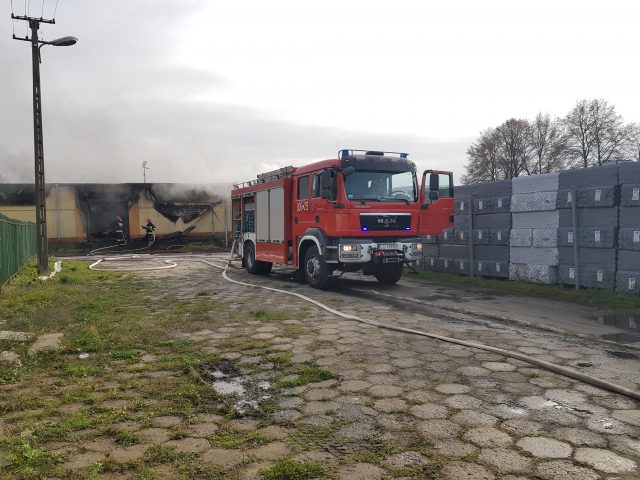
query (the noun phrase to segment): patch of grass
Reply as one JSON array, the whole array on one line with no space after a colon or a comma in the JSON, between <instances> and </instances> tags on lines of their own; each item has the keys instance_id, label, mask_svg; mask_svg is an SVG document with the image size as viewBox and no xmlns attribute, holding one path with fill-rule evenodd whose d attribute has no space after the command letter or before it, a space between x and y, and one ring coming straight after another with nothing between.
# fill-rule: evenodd
<instances>
[{"instance_id":1,"label":"patch of grass","mask_svg":"<svg viewBox=\"0 0 640 480\"><path fill-rule=\"evenodd\" d=\"M249 312L250 316L255 320L268 321L280 321L288 319L290 317L284 312L275 310L257 309Z\"/></svg>"},{"instance_id":2,"label":"patch of grass","mask_svg":"<svg viewBox=\"0 0 640 480\"><path fill-rule=\"evenodd\" d=\"M619 294L611 291L596 289L587 289L577 290L555 285L546 285L527 282L459 276L450 273L421 271L417 274L410 274L412 279L418 279L432 283L481 289L489 293L497 293L540 298L568 302L583 305L604 308L611 308L623 310L640 308L640 296Z\"/></svg>"},{"instance_id":3,"label":"patch of grass","mask_svg":"<svg viewBox=\"0 0 640 480\"><path fill-rule=\"evenodd\" d=\"M238 431L230 429L225 429L218 432L209 439L213 446L221 448L232 449L236 449L252 447L267 443L268 439L263 435L256 431Z\"/></svg>"},{"instance_id":4,"label":"patch of grass","mask_svg":"<svg viewBox=\"0 0 640 480\"><path fill-rule=\"evenodd\" d=\"M226 471L219 467L204 465L194 461L190 458L181 458L173 463L179 473L185 476L190 480L227 480L229 477Z\"/></svg>"},{"instance_id":5,"label":"patch of grass","mask_svg":"<svg viewBox=\"0 0 640 480\"><path fill-rule=\"evenodd\" d=\"M61 462L60 456L42 450L27 441L22 441L6 453L6 459L12 463L12 470L15 475L15 478L28 480L42 478L43 473L55 465Z\"/></svg>"},{"instance_id":6,"label":"patch of grass","mask_svg":"<svg viewBox=\"0 0 640 480\"><path fill-rule=\"evenodd\" d=\"M288 374L299 374L298 378L294 380L284 381L280 382L280 387L285 388L290 388L331 379L336 378L336 375L332 372L323 368L315 366L304 366L299 369L291 369L286 372Z\"/></svg>"},{"instance_id":7,"label":"patch of grass","mask_svg":"<svg viewBox=\"0 0 640 480\"><path fill-rule=\"evenodd\" d=\"M145 453L144 458L145 462L150 465L156 465L168 463L173 461L178 457L174 450L174 448L166 445L156 444L150 447Z\"/></svg>"},{"instance_id":8,"label":"patch of grass","mask_svg":"<svg viewBox=\"0 0 640 480\"><path fill-rule=\"evenodd\" d=\"M114 439L116 443L125 446L130 446L136 444L140 442L140 438L137 433L124 430L120 430L114 429L109 432Z\"/></svg>"},{"instance_id":9,"label":"patch of grass","mask_svg":"<svg viewBox=\"0 0 640 480\"><path fill-rule=\"evenodd\" d=\"M323 478L327 478L331 473L329 469L320 463L310 461L302 462L287 458L279 460L273 467L262 471L262 480L301 480Z\"/></svg>"},{"instance_id":10,"label":"patch of grass","mask_svg":"<svg viewBox=\"0 0 640 480\"><path fill-rule=\"evenodd\" d=\"M307 330L303 328L303 327L299 325L294 324L292 325L285 325L283 329L282 327L281 335L284 337L295 338L299 336L305 332Z\"/></svg>"}]
</instances>

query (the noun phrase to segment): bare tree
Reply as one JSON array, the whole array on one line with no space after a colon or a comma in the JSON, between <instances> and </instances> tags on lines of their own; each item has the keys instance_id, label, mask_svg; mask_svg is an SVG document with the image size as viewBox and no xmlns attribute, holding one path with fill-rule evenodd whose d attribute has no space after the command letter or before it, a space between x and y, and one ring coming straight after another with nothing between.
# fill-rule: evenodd
<instances>
[{"instance_id":1,"label":"bare tree","mask_svg":"<svg viewBox=\"0 0 640 480\"><path fill-rule=\"evenodd\" d=\"M532 151L529 141L530 133L530 126L527 120L511 118L505 122L496 129L501 139L498 152L498 162L504 174L504 179L511 179L517 177L524 172L530 175L529 167Z\"/></svg>"},{"instance_id":2,"label":"bare tree","mask_svg":"<svg viewBox=\"0 0 640 480\"><path fill-rule=\"evenodd\" d=\"M629 132L628 127L624 125L622 118L615 110L615 107L602 99L595 99L590 102L589 107L591 111L594 146L593 151L593 164L601 165L611 160L619 158L629 138Z\"/></svg>"},{"instance_id":3,"label":"bare tree","mask_svg":"<svg viewBox=\"0 0 640 480\"><path fill-rule=\"evenodd\" d=\"M565 127L567 142L567 153L570 161L585 168L589 166L594 145L593 122L592 111L587 100L579 100L563 121Z\"/></svg>"},{"instance_id":4,"label":"bare tree","mask_svg":"<svg viewBox=\"0 0 640 480\"><path fill-rule=\"evenodd\" d=\"M491 128L481 132L480 138L469 147L467 151L467 156L468 162L466 166L466 173L462 178L463 184L477 183L501 180L501 172L498 162L498 153L500 140L500 136L495 129Z\"/></svg>"},{"instance_id":5,"label":"bare tree","mask_svg":"<svg viewBox=\"0 0 640 480\"><path fill-rule=\"evenodd\" d=\"M533 153L531 157L531 163L527 171L531 174L535 174L546 173L563 170L565 165L564 159L566 151L566 139L561 122L557 120L552 120L549 114L538 113L536 117L530 124L529 135L529 143Z\"/></svg>"},{"instance_id":6,"label":"bare tree","mask_svg":"<svg viewBox=\"0 0 640 480\"><path fill-rule=\"evenodd\" d=\"M636 123L632 123L627 125L628 139L625 150L624 149L625 154L624 155L626 159L640 162L640 124Z\"/></svg>"}]
</instances>

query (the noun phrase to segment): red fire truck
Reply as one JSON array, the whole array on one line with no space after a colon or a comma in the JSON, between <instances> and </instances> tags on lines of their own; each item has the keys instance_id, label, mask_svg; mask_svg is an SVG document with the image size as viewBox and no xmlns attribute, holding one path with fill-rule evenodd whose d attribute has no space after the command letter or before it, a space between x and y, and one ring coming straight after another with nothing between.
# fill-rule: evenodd
<instances>
[{"instance_id":1,"label":"red fire truck","mask_svg":"<svg viewBox=\"0 0 640 480\"><path fill-rule=\"evenodd\" d=\"M317 288L325 288L333 273L362 270L364 274L374 275L381 284L394 284L400 279L404 264L421 258L425 237L438 234L453 223L453 185L451 172L426 170L419 185L415 166L406 153L354 150L341 150L337 159L324 160L301 167L287 167L259 175L257 179L234 186L232 193L233 234L236 241L236 254L242 257L245 269L252 274L267 274L275 263L295 269L298 276Z\"/></svg>"}]
</instances>

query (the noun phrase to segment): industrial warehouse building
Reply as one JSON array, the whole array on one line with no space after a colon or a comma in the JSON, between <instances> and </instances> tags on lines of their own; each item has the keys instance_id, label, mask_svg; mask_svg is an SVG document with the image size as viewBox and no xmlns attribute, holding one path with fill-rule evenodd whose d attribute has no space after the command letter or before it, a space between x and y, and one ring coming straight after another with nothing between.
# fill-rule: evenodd
<instances>
[{"instance_id":1,"label":"industrial warehouse building","mask_svg":"<svg viewBox=\"0 0 640 480\"><path fill-rule=\"evenodd\" d=\"M156 226L156 234L160 236L188 231L190 237L213 238L225 238L231 223L228 195L229 187L221 184L206 185L170 184L148 184L130 183L126 184L48 184L46 188L47 228L49 240L67 242L92 242L106 240L115 235L115 216L120 216L125 226L125 234L132 239L144 237L145 233L141 227L149 217ZM17 220L35 222L35 197L33 184L0 184L0 213Z\"/></svg>"}]
</instances>

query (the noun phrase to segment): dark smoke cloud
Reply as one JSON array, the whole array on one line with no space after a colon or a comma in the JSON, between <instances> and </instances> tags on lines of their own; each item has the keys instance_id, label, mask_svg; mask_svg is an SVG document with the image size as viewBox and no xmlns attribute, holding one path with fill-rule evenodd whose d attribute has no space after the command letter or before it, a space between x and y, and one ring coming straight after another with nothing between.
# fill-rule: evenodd
<instances>
[{"instance_id":1,"label":"dark smoke cloud","mask_svg":"<svg viewBox=\"0 0 640 480\"><path fill-rule=\"evenodd\" d=\"M431 142L416 136L376 135L327 127L297 125L271 117L268 112L194 100L197 94L225 88L229 82L223 75L217 76L199 69L175 66L168 63L165 55L191 15L197 15L200 2L156 0L98 2L94 0L61 0L56 26L42 26L48 39L73 33L80 39L76 46L69 48L44 47L42 65L45 154L47 182L138 182L142 180L141 161L149 161L148 180L157 182L220 183L254 178L259 171L333 157L338 146L408 151L420 167L445 168L461 171L467 139L447 143ZM10 22L0 22L0 65L10 66L0 77L0 181L32 181L33 175L30 51L27 43L10 40ZM24 31L24 24L16 24L19 33Z\"/></svg>"}]
</instances>

